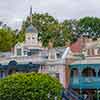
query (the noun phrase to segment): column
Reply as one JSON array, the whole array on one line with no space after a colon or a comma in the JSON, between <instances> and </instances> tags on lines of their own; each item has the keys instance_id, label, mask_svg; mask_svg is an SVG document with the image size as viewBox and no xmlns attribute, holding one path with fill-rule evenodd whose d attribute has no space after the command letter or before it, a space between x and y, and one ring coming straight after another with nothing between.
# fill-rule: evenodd
<instances>
[{"instance_id":1,"label":"column","mask_svg":"<svg viewBox=\"0 0 100 100\"><path fill-rule=\"evenodd\" d=\"M15 49L17 49L15 45L14 52L14 56L17 56L17 50Z\"/></svg>"},{"instance_id":2,"label":"column","mask_svg":"<svg viewBox=\"0 0 100 100\"><path fill-rule=\"evenodd\" d=\"M24 48L22 46L21 51L21 56L24 56Z\"/></svg>"},{"instance_id":3,"label":"column","mask_svg":"<svg viewBox=\"0 0 100 100\"><path fill-rule=\"evenodd\" d=\"M95 68L96 74L96 78L100 77L98 76L99 68L98 70L99 66Z\"/></svg>"},{"instance_id":4,"label":"column","mask_svg":"<svg viewBox=\"0 0 100 100\"><path fill-rule=\"evenodd\" d=\"M65 76L65 66L60 66L59 69L59 77L60 83L64 86L62 87L66 88L65 79L66 79ZM61 70L61 68L62 68L62 69Z\"/></svg>"},{"instance_id":5,"label":"column","mask_svg":"<svg viewBox=\"0 0 100 100\"><path fill-rule=\"evenodd\" d=\"M79 87L80 91L80 95L82 93L81 88L81 76L82 78L81 73L81 69L82 71L81 67L83 66L79 65L78 66L78 71L79 81L79 85L80 89Z\"/></svg>"},{"instance_id":6,"label":"column","mask_svg":"<svg viewBox=\"0 0 100 100\"><path fill-rule=\"evenodd\" d=\"M3 71L3 78L5 78L6 74L5 76L5 71Z\"/></svg>"}]
</instances>

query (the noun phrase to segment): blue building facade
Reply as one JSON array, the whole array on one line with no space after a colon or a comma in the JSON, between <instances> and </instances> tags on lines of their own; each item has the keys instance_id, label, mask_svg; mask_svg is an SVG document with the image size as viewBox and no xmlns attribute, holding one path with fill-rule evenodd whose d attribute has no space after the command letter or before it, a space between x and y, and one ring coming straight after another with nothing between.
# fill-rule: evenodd
<instances>
[{"instance_id":1,"label":"blue building facade","mask_svg":"<svg viewBox=\"0 0 100 100\"><path fill-rule=\"evenodd\" d=\"M91 99L89 100L100 100L100 93L99 95L100 89L100 61L99 57L95 58L97 57L87 57L86 59L78 61L76 61L70 65L70 72L71 70L70 77L70 87L77 91L82 95L86 95L90 96Z\"/></svg>"},{"instance_id":2,"label":"blue building facade","mask_svg":"<svg viewBox=\"0 0 100 100\"><path fill-rule=\"evenodd\" d=\"M33 64L32 62L26 63L18 63L14 60L11 61L7 64L0 64L0 78L3 78L11 74L19 72L26 72L24 73L31 72L38 72L39 68L40 68L40 64Z\"/></svg>"}]
</instances>

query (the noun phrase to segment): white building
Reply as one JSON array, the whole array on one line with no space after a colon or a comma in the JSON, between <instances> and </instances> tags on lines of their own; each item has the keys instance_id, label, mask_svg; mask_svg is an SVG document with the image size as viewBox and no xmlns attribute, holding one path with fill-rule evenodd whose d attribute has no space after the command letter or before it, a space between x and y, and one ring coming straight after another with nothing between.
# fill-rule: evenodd
<instances>
[{"instance_id":1,"label":"white building","mask_svg":"<svg viewBox=\"0 0 100 100\"><path fill-rule=\"evenodd\" d=\"M46 49L48 48L43 48L40 42L39 40L38 42L38 32L36 28L31 24L32 22L30 23L30 24L26 29L25 37L25 41L22 43L18 42L15 46L14 49L13 56L10 57L5 59L6 58L1 59L0 62L1 66L0 67L4 70L3 73L4 74L9 75L9 70L11 75L11 72L16 72L10 70L16 69L16 71L18 71L19 71L19 68L22 68L20 67L26 64L27 66L31 64L34 68L34 64L39 64L40 66L38 70L38 72L42 73L46 73L52 76L53 76L57 77L63 86L66 87L66 74L65 76L66 72L65 73L66 65L66 57L68 57L69 53L70 50L65 48L52 48ZM13 64L9 63L12 61L13 62L14 60L14 68L12 68L13 66ZM5 64L6 67L7 65L7 71L3 68ZM32 13L31 14L31 22L32 21ZM33 71L33 68L32 70L30 68L29 73L30 71L30 70ZM9 66L12 65L12 67ZM31 11L32 12L32 8ZM28 73L28 70L27 71Z\"/></svg>"}]
</instances>

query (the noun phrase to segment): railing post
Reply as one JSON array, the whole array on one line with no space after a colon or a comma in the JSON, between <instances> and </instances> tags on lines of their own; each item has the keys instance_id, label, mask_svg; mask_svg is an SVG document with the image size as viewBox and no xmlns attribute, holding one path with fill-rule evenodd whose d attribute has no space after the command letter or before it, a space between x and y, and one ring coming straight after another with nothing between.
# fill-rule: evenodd
<instances>
[{"instance_id":1,"label":"railing post","mask_svg":"<svg viewBox=\"0 0 100 100\"><path fill-rule=\"evenodd\" d=\"M98 78L98 66L96 69L96 78Z\"/></svg>"},{"instance_id":2,"label":"railing post","mask_svg":"<svg viewBox=\"0 0 100 100\"><path fill-rule=\"evenodd\" d=\"M78 71L79 75L78 73L79 77L79 82L80 92L80 96L82 92L81 89L81 65L79 65Z\"/></svg>"}]
</instances>

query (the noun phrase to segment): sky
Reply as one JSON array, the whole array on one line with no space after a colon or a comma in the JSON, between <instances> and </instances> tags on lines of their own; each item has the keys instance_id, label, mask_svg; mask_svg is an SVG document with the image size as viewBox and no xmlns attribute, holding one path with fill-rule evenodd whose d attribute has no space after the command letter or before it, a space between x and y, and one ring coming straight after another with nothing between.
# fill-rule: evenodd
<instances>
[{"instance_id":1,"label":"sky","mask_svg":"<svg viewBox=\"0 0 100 100\"><path fill-rule=\"evenodd\" d=\"M25 20L26 16L30 15L29 14L29 11L31 4L33 8L33 13L35 12L39 13L43 13L47 12L51 15L53 16L60 21L63 21L65 19L78 19L85 16L93 16L100 17L100 0L0 0L0 21L4 21L2 22L6 23L13 28L20 28L22 21Z\"/></svg>"}]
</instances>

